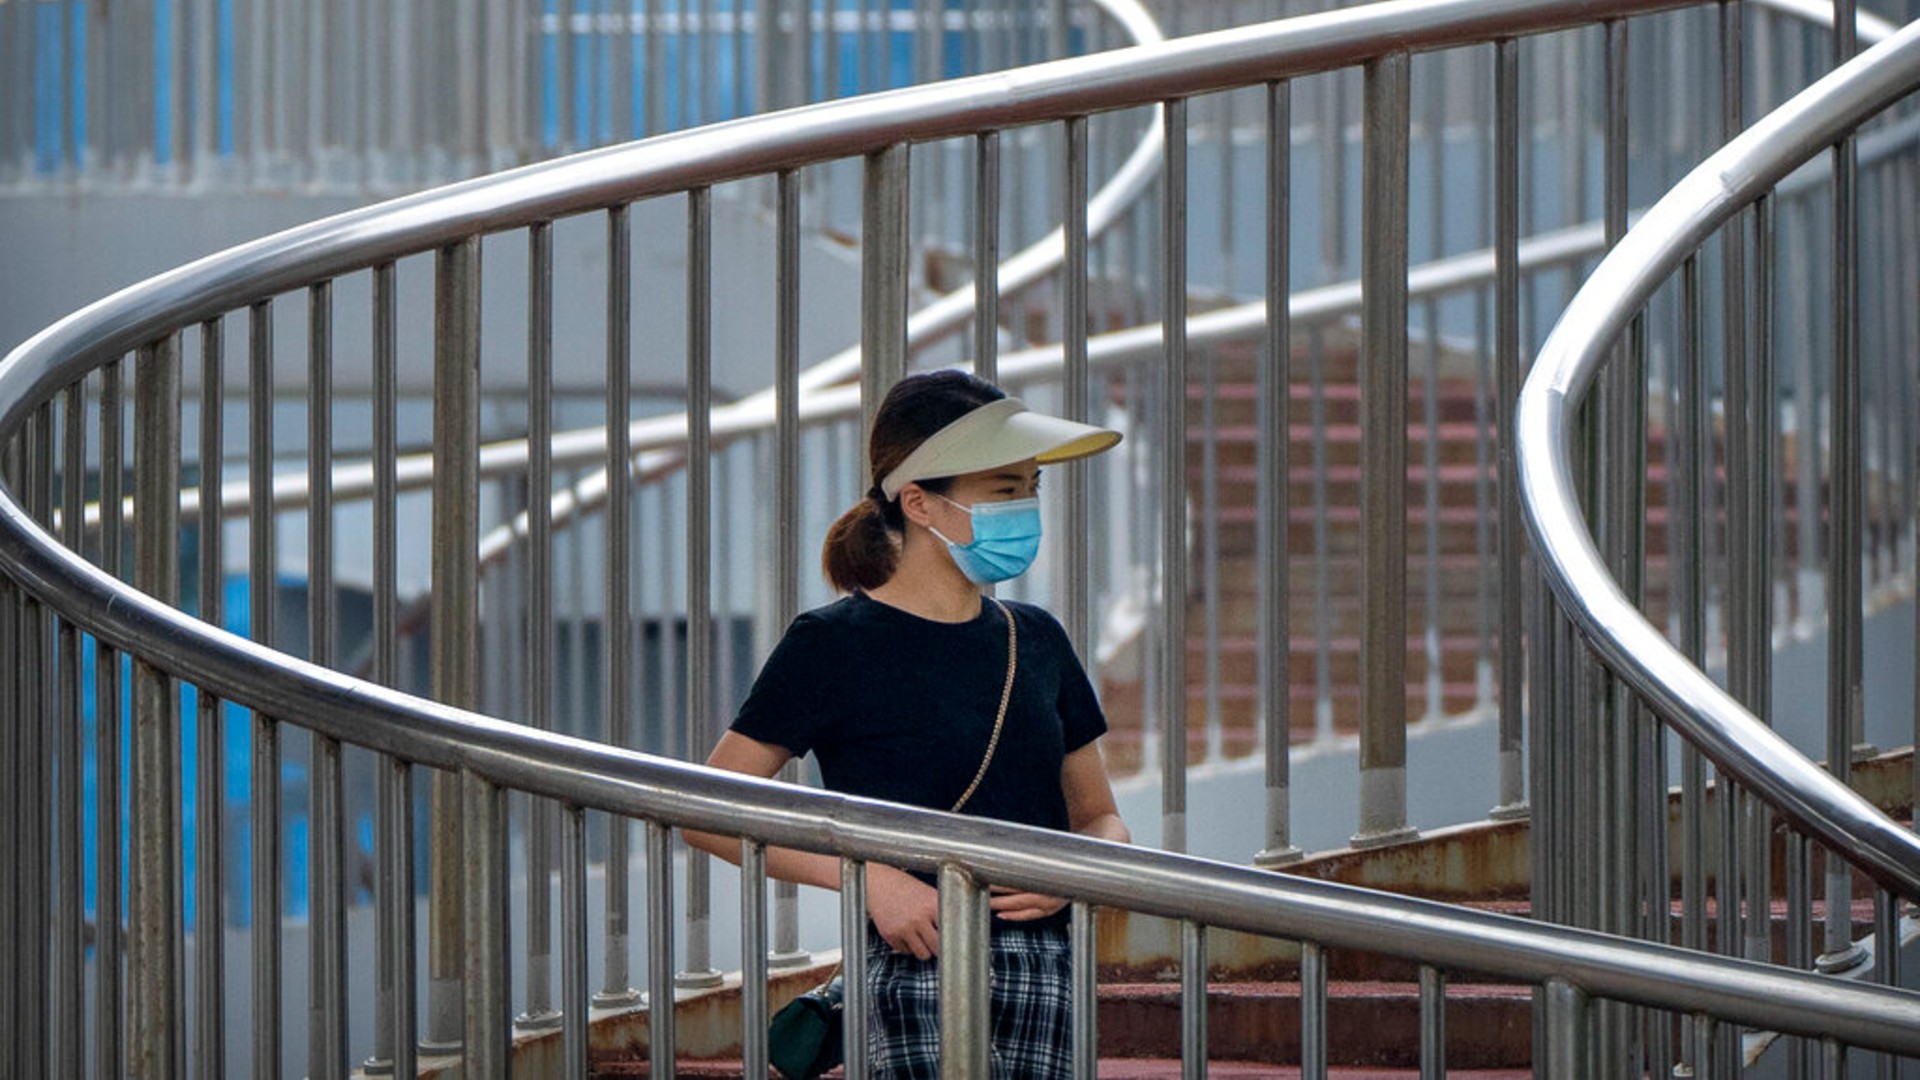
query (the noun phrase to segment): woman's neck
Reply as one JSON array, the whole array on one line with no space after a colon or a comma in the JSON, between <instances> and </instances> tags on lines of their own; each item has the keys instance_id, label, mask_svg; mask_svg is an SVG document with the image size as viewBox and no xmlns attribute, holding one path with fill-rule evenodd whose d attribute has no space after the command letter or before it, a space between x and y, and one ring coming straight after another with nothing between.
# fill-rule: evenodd
<instances>
[{"instance_id":1,"label":"woman's neck","mask_svg":"<svg viewBox=\"0 0 1920 1080\"><path fill-rule=\"evenodd\" d=\"M940 542L929 534L910 535L903 545L894 575L884 584L868 591L868 595L878 601L930 620L953 623L967 622L979 616L982 590L960 572Z\"/></svg>"}]
</instances>

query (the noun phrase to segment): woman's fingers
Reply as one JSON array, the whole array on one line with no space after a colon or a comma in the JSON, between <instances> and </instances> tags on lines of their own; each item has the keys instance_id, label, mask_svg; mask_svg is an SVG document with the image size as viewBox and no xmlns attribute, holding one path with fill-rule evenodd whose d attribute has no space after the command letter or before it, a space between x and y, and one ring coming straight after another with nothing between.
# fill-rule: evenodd
<instances>
[{"instance_id":1,"label":"woman's fingers","mask_svg":"<svg viewBox=\"0 0 1920 1080\"><path fill-rule=\"evenodd\" d=\"M997 917L1011 921L1026 921L1045 917L1065 908L1065 900L1036 893L1006 892L993 896L990 900L990 907Z\"/></svg>"}]
</instances>

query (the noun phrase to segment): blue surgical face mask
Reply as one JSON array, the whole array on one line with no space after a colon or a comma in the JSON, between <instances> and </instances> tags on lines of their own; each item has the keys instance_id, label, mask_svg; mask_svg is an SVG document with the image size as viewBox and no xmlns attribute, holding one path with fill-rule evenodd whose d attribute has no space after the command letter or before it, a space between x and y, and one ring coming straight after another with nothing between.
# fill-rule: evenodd
<instances>
[{"instance_id":1,"label":"blue surgical face mask","mask_svg":"<svg viewBox=\"0 0 1920 1080\"><path fill-rule=\"evenodd\" d=\"M1019 576L1033 564L1039 551L1042 533L1040 505L1037 497L976 504L969 507L942 496L936 496L956 507L970 512L973 540L966 544L958 544L929 526L935 536L946 542L955 564L969 580L982 585L1000 582Z\"/></svg>"}]
</instances>

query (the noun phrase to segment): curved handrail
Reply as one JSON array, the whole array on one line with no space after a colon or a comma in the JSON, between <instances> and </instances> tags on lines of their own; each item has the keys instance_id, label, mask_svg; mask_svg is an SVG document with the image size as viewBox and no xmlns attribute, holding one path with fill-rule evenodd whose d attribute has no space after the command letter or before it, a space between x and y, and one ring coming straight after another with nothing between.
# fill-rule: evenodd
<instances>
[{"instance_id":1,"label":"curved handrail","mask_svg":"<svg viewBox=\"0 0 1920 1080\"><path fill-rule=\"evenodd\" d=\"M1073 836L806 791L530 729L398 693L279 653L202 622L123 584L55 541L0 488L0 570L70 624L226 700L359 746L581 806L716 832L753 834L769 843L922 869L957 864L983 880L1255 933L1306 939L1542 982L1564 979L1597 996L1689 1012L1707 1010L1736 1022L1920 1055L1915 995L1723 958ZM1675 0L1408 0L1343 11L725 125L521 170L337 218L203 260L88 308L38 335L0 364L0 437L10 436L33 411L97 362L258 298L482 232L818 159L860 153L909 138L940 137L1058 115L1060 110L1112 108L1359 62L1380 55L1680 6Z\"/></svg>"},{"instance_id":2,"label":"curved handrail","mask_svg":"<svg viewBox=\"0 0 1920 1080\"><path fill-rule=\"evenodd\" d=\"M984 884L998 884L1227 929L1357 949L1541 984L1564 979L1592 996L1690 1013L1704 1010L1738 1024L1920 1055L1920 995L1534 921L1063 833L795 787L534 729L417 698L274 652L132 590L57 544L0 550L9 571L24 588L106 641L225 699L354 745L578 806L725 835L749 834L768 844L928 871L958 865ZM0 496L0 536L32 533L36 528L12 500Z\"/></svg>"},{"instance_id":3,"label":"curved handrail","mask_svg":"<svg viewBox=\"0 0 1920 1080\"><path fill-rule=\"evenodd\" d=\"M1586 528L1573 483L1571 420L1615 343L1662 282L1721 226L1803 164L1897 99L1920 89L1920 22L1915 22L1820 80L1708 158L1649 210L1583 284L1543 347L1521 394L1516 419L1518 461L1526 518L1545 577L1562 604L1609 667L1741 784L1881 883L1909 897L1920 896L1920 840L1800 753L1716 684L1648 621L1613 579Z\"/></svg>"}]
</instances>

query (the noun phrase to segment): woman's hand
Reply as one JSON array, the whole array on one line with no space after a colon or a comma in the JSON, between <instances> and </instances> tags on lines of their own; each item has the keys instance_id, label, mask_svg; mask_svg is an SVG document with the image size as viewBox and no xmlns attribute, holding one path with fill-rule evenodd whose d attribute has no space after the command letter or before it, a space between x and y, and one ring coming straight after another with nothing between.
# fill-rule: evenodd
<instances>
[{"instance_id":1,"label":"woman's hand","mask_svg":"<svg viewBox=\"0 0 1920 1080\"><path fill-rule=\"evenodd\" d=\"M938 891L901 870L871 863L867 869L868 912L882 938L897 952L909 953L922 961L939 955Z\"/></svg>"},{"instance_id":2,"label":"woman's hand","mask_svg":"<svg viewBox=\"0 0 1920 1080\"><path fill-rule=\"evenodd\" d=\"M1018 892L1002 887L994 887L990 901L990 908L996 917L1015 922L1036 920L1053 914L1066 907L1066 901L1060 898L1025 892Z\"/></svg>"}]
</instances>

